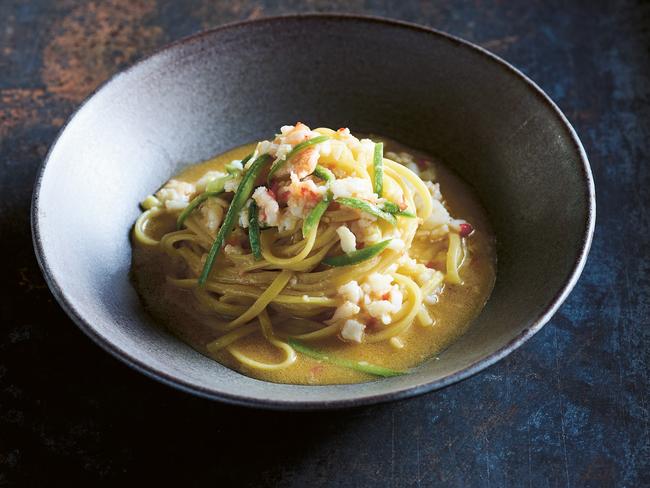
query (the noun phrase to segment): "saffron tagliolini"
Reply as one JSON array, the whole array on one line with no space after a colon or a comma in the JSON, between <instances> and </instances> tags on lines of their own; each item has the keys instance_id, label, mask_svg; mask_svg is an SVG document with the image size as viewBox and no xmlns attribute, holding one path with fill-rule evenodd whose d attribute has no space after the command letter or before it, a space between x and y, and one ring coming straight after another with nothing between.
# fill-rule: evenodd
<instances>
[{"instance_id":1,"label":"saffron tagliolini","mask_svg":"<svg viewBox=\"0 0 650 488\"><path fill-rule=\"evenodd\" d=\"M496 271L494 239L484 211L469 186L435 159L382 137L356 137L347 129L312 129L301 123L282 127L273 138L239 147L206 161L188 167L142 201L142 211L133 228L133 280L147 308L165 326L197 350L242 373L268 381L303 384L352 383L400 375L440 352L465 330L484 305L492 289Z\"/></svg>"}]
</instances>

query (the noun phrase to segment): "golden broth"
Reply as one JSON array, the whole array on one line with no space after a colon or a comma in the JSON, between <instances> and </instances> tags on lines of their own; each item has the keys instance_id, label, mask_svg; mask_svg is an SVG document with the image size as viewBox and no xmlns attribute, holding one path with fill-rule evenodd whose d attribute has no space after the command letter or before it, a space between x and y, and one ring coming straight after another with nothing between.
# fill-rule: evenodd
<instances>
[{"instance_id":1,"label":"golden broth","mask_svg":"<svg viewBox=\"0 0 650 488\"><path fill-rule=\"evenodd\" d=\"M466 241L468 252L460 270L463 285L445 285L437 303L425 306L435 321L432 326L422 326L417 323L398 336L405 346L400 349L388 342L354 344L343 342L335 338L313 342L310 346L343 358L371 363L398 370L407 370L436 355L462 334L482 309L491 292L494 283L496 270L494 239L486 214L469 186L441 164L434 163L437 178L448 209L455 218L465 219L473 225L475 232ZM218 336L208 324L219 323L219 319L202 312L191 292L168 285L165 278L166 274L176 275L180 265L157 247L144 246L134 240L132 275L137 289L145 305L155 318L173 333L202 353L215 359L221 363L250 376L274 382L301 384L332 384L362 382L372 380L373 376L312 359L298 353L298 359L289 367L279 370L254 370L236 361L226 348L211 355L204 346ZM209 170L220 170L233 159L241 159L254 148L254 143L229 151L208 161L188 167L174 178L193 183ZM282 361L281 353L270 345L259 332L238 340L235 344L238 350L260 361L271 362ZM432 243L427 240L415 239L409 255L425 263L431 262L444 272L444 263L440 266L440 254L446 250L447 239ZM153 220L146 232L156 238L175 229L175 220L169 217ZM384 139L387 151L408 152L416 158L432 159L425 155Z\"/></svg>"}]
</instances>

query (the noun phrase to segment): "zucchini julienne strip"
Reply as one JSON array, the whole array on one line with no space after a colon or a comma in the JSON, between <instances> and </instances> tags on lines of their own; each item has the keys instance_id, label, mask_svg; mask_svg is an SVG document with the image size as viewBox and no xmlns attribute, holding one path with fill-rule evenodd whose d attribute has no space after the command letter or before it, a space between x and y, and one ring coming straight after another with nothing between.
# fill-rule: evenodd
<instances>
[{"instance_id":1,"label":"zucchini julienne strip","mask_svg":"<svg viewBox=\"0 0 650 488\"><path fill-rule=\"evenodd\" d=\"M323 199L312 209L303 222L302 233L304 238L306 238L314 227L318 225L322 217L332 200L332 195L329 189ZM325 181L328 188L335 181L335 177L332 171L318 164L312 174Z\"/></svg>"},{"instance_id":2,"label":"zucchini julienne strip","mask_svg":"<svg viewBox=\"0 0 650 488\"><path fill-rule=\"evenodd\" d=\"M235 178L237 174L233 173L229 173L229 174L211 181L206 185L206 192L213 192L224 191L225 186L226 182Z\"/></svg>"},{"instance_id":3,"label":"zucchini julienne strip","mask_svg":"<svg viewBox=\"0 0 650 488\"><path fill-rule=\"evenodd\" d=\"M383 143L375 143L373 158L373 189L376 194L380 197L382 197L383 189Z\"/></svg>"},{"instance_id":4,"label":"zucchini julienne strip","mask_svg":"<svg viewBox=\"0 0 650 488\"><path fill-rule=\"evenodd\" d=\"M411 212L401 210L398 205L389 201L385 201L380 210L382 210L393 215L405 217L410 218L416 218L415 214Z\"/></svg>"},{"instance_id":5,"label":"zucchini julienne strip","mask_svg":"<svg viewBox=\"0 0 650 488\"><path fill-rule=\"evenodd\" d=\"M324 264L333 267L339 267L357 264L372 258L376 256L384 250L390 243L391 239L388 239L372 245L352 252L351 253L337 256L333 256L326 258L321 262Z\"/></svg>"},{"instance_id":6,"label":"zucchini julienne strip","mask_svg":"<svg viewBox=\"0 0 650 488\"><path fill-rule=\"evenodd\" d=\"M303 222L302 230L303 238L307 237L314 227L318 225L323 215L327 209L331 201L329 197L325 196L323 200L322 200L312 209Z\"/></svg>"},{"instance_id":7,"label":"zucchini julienne strip","mask_svg":"<svg viewBox=\"0 0 650 488\"><path fill-rule=\"evenodd\" d=\"M296 350L304 355L317 360L327 362L340 367L346 368L381 377L391 377L406 374L403 372L361 361L355 361L330 355L310 348L301 343L294 340L289 340L288 344Z\"/></svg>"},{"instance_id":8,"label":"zucchini julienne strip","mask_svg":"<svg viewBox=\"0 0 650 488\"><path fill-rule=\"evenodd\" d=\"M347 207L357 209L384 220L393 225L396 225L396 219L393 214L385 211L373 204L360 199L349 197L341 197L334 200L338 203Z\"/></svg>"},{"instance_id":9,"label":"zucchini julienne strip","mask_svg":"<svg viewBox=\"0 0 650 488\"><path fill-rule=\"evenodd\" d=\"M271 168L268 175L268 181L270 181L272 177L276 172L287 164L296 154L310 146L324 142L331 138L328 136L319 136L309 139L298 144L287 154L285 158L276 162Z\"/></svg>"},{"instance_id":10,"label":"zucchini julienne strip","mask_svg":"<svg viewBox=\"0 0 650 488\"><path fill-rule=\"evenodd\" d=\"M323 180L329 185L333 184L335 177L332 171L322 166L317 165L312 175L314 175Z\"/></svg>"},{"instance_id":11,"label":"zucchini julienne strip","mask_svg":"<svg viewBox=\"0 0 650 488\"><path fill-rule=\"evenodd\" d=\"M252 193L255 182L264 167L270 162L271 157L268 153L260 156L255 160L243 177L232 200L215 240L209 252L204 266L198 281L199 285L203 286L207 280L212 268L217 255L223 244L229 235L231 233L238 215L245 203Z\"/></svg>"},{"instance_id":12,"label":"zucchini julienne strip","mask_svg":"<svg viewBox=\"0 0 650 488\"><path fill-rule=\"evenodd\" d=\"M258 207L254 199L252 200L248 210L249 229L248 233L251 250L255 260L258 261L262 259L260 239L260 229L258 215L259 214Z\"/></svg>"}]
</instances>

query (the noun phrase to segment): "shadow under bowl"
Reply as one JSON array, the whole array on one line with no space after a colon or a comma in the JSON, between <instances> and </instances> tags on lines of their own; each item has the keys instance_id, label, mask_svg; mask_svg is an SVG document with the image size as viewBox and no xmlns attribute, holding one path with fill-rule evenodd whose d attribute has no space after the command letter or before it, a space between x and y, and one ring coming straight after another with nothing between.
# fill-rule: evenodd
<instances>
[{"instance_id":1,"label":"shadow under bowl","mask_svg":"<svg viewBox=\"0 0 650 488\"><path fill-rule=\"evenodd\" d=\"M508 64L479 47L434 30L398 22L354 16L310 15L267 19L222 27L175 43L110 79L77 110L54 143L37 179L32 208L32 225L36 254L54 296L82 330L109 352L142 372L171 385L199 395L238 404L281 409L318 409L360 405L401 398L440 388L478 372L513 351L543 326L570 292L584 265L593 233L595 210L593 181L585 152L570 124L548 97L532 82ZM138 202L186 165L273 133L280 125L300 120L315 126L350 127L354 131L384 135L440 158L475 188L490 218L498 239L498 274L492 297L467 333L440 355L404 376L353 385L305 386L274 384L246 377L202 355L154 324L143 308L129 279L131 251L129 232L139 212Z\"/></svg>"}]
</instances>

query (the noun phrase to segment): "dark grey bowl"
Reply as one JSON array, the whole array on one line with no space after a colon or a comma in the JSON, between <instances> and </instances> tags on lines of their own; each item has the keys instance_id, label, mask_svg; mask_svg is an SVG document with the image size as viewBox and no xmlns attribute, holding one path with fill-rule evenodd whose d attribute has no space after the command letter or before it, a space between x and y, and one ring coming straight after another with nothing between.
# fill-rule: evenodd
<instances>
[{"instance_id":1,"label":"dark grey bowl","mask_svg":"<svg viewBox=\"0 0 650 488\"><path fill-rule=\"evenodd\" d=\"M53 294L80 328L101 346L136 369L173 386L207 397L237 404L284 409L306 409L351 406L403 398L439 388L476 373L515 350L546 323L574 286L585 263L594 227L595 206L593 182L587 158L578 137L562 113L536 85L511 66L481 48L434 30L387 20L347 16L313 15L268 19L222 27L173 44L111 79L83 104L66 125L46 159L36 185L32 213L33 236L37 256ZM440 355L440 360L427 362L409 375L362 384L318 387L273 384L249 378L209 360L156 326L144 311L128 278L131 252L128 233L139 211L137 203L183 166L244 143L271 135L280 125L298 120L317 126L348 126L356 131L383 134L440 157L476 188L497 232L499 273L492 298L466 335Z\"/></svg>"}]
</instances>

